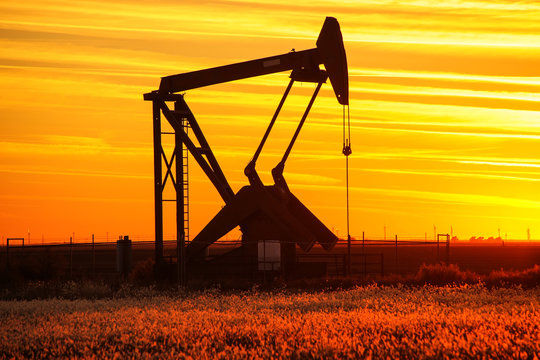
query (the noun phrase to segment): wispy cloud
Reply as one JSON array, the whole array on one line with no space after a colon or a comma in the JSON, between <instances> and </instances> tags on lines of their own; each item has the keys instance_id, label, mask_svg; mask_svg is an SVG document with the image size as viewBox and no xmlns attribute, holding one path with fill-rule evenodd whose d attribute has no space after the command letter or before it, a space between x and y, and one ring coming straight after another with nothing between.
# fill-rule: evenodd
<instances>
[{"instance_id":1,"label":"wispy cloud","mask_svg":"<svg viewBox=\"0 0 540 360\"><path fill-rule=\"evenodd\" d=\"M404 189L382 188L374 188L357 187L353 186L349 190L357 193L374 194L387 198L406 198L446 204L447 205L464 205L477 207L492 206L499 206L503 208L509 207L527 209L540 209L540 201L518 198L491 195L487 195L464 193L460 193L425 191ZM297 186L298 188L313 189L320 189L322 186L302 184ZM340 186L338 190L343 190Z\"/></svg>"},{"instance_id":2,"label":"wispy cloud","mask_svg":"<svg viewBox=\"0 0 540 360\"><path fill-rule=\"evenodd\" d=\"M4 156L11 154L24 155L22 154L37 155L91 155L100 154L130 156L147 156L149 153L149 148L128 147L123 147L113 146L101 138L96 138L80 136L46 135L44 136L36 137L33 141L28 139L22 140L9 140L0 141L0 154Z\"/></svg>"},{"instance_id":3,"label":"wispy cloud","mask_svg":"<svg viewBox=\"0 0 540 360\"><path fill-rule=\"evenodd\" d=\"M129 197L122 198L116 197L95 197L73 196L40 195L33 195L29 196L23 195L8 195L0 194L0 199L6 200L27 201L36 202L34 201L44 202L57 201L64 202L64 201L72 203L93 203L122 204L129 203L127 204L140 203L151 203L152 199L137 198Z\"/></svg>"},{"instance_id":4,"label":"wispy cloud","mask_svg":"<svg viewBox=\"0 0 540 360\"><path fill-rule=\"evenodd\" d=\"M519 160L515 162L496 161L474 160L463 160L458 162L466 164L487 165L493 166L514 167L536 168L540 168L540 160L536 160L525 162L519 162Z\"/></svg>"},{"instance_id":5,"label":"wispy cloud","mask_svg":"<svg viewBox=\"0 0 540 360\"><path fill-rule=\"evenodd\" d=\"M491 76L475 74L446 73L423 71L408 71L388 69L363 69L354 68L349 69L350 77L354 78L371 77L397 78L421 79L455 81L461 81L469 83L483 82L487 83L502 84L523 85L540 86L540 77L532 76Z\"/></svg>"},{"instance_id":6,"label":"wispy cloud","mask_svg":"<svg viewBox=\"0 0 540 360\"><path fill-rule=\"evenodd\" d=\"M356 126L360 129L377 129L381 131L398 132L404 132L424 134L429 134L451 136L459 136L479 138L522 139L529 139L536 140L540 139L540 134L533 134L509 132L488 132L492 129L487 129L483 132L478 131L476 132L467 131L467 129L463 129L462 131L454 131L453 129L445 130L444 129L438 130L435 129L431 130L423 128L414 128L414 124L407 124L410 128L404 128L400 126L391 127L391 121L385 126L379 126L382 124L378 124L371 126ZM439 127L437 126L431 125L434 127Z\"/></svg>"},{"instance_id":7,"label":"wispy cloud","mask_svg":"<svg viewBox=\"0 0 540 360\"><path fill-rule=\"evenodd\" d=\"M449 151L423 149L423 150L400 148L396 149L389 148L381 151L362 152L362 158L378 160L389 159L406 159L431 160L464 164L485 165L507 167L513 167L536 168L540 167L540 158L519 158L505 157L483 156L464 154L455 154Z\"/></svg>"},{"instance_id":8,"label":"wispy cloud","mask_svg":"<svg viewBox=\"0 0 540 360\"><path fill-rule=\"evenodd\" d=\"M516 181L539 182L540 180L540 172L533 174L539 177L531 177L523 176L494 174L477 172L466 172L457 170L451 171L438 171L416 170L390 169L358 169L362 171L390 174L399 174L423 176L447 177L470 178ZM459 163L470 163L466 161L462 161ZM501 163L494 163L498 165Z\"/></svg>"},{"instance_id":9,"label":"wispy cloud","mask_svg":"<svg viewBox=\"0 0 540 360\"><path fill-rule=\"evenodd\" d=\"M84 177L98 177L111 178L134 179L145 179L143 180L153 179L153 176L146 174L147 175L141 174L117 173L108 172L90 171L58 171L50 170L18 169L14 169L10 168L0 167L0 172L16 174L37 175L67 176Z\"/></svg>"}]
</instances>

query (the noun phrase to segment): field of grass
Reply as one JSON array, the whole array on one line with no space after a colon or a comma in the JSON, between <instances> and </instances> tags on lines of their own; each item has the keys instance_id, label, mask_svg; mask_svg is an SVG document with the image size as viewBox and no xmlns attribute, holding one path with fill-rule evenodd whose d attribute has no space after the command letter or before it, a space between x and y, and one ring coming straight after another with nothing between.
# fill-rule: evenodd
<instances>
[{"instance_id":1,"label":"field of grass","mask_svg":"<svg viewBox=\"0 0 540 360\"><path fill-rule=\"evenodd\" d=\"M437 358L501 358L540 359L540 288L523 289L519 287L501 288L488 288L481 284L439 287L369 286L344 290L320 292L264 292L256 291L228 293L215 290L163 294L147 288L134 289L129 296L97 300L62 300L0 301L0 358L116 357L241 358Z\"/></svg>"}]
</instances>

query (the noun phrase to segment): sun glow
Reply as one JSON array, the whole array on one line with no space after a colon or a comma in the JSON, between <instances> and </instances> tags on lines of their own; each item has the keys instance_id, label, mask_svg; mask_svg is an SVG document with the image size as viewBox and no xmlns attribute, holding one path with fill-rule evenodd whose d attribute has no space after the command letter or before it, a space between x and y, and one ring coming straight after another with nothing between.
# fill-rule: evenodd
<instances>
[{"instance_id":1,"label":"sun glow","mask_svg":"<svg viewBox=\"0 0 540 360\"><path fill-rule=\"evenodd\" d=\"M341 24L350 70L352 131L351 182L351 232L379 234L385 225L405 236L422 235L436 224L445 233L451 226L465 238L475 235L492 236L500 227L510 238L521 239L540 227L540 155L540 97L538 16L540 7L536 2L479 1L295 1L243 0L208 3L195 1L140 3L94 0L80 1L54 0L17 2L9 0L0 3L0 72L2 121L0 125L0 236L23 236L30 227L32 232L59 237L72 233L128 233L153 237L152 176L152 108L142 100L142 94L156 89L163 76L300 50L313 48L325 15L336 17ZM252 156L288 82L288 74L282 73L189 91L185 95L234 191L248 183L242 171ZM328 83L324 85L286 165L285 174L292 191L330 228L344 228L345 217L344 160L342 151L341 109ZM265 183L273 183L269 172L279 161L309 100L314 84L295 85L257 166ZM223 204L201 170L190 162L192 234L196 234Z\"/></svg>"}]
</instances>

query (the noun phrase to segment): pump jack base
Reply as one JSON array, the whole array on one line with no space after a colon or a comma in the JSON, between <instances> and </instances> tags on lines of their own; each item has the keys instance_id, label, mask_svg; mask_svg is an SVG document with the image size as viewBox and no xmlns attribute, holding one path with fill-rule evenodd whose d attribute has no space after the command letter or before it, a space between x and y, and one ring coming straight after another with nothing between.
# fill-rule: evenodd
<instances>
[{"instance_id":1,"label":"pump jack base","mask_svg":"<svg viewBox=\"0 0 540 360\"><path fill-rule=\"evenodd\" d=\"M230 202L226 204L195 238L187 248L188 262L200 262L205 249L239 225L242 232L242 246L220 257L223 264L230 263L233 259L248 272L260 270L277 270L282 273L289 273L294 267L296 246L307 252L318 242L326 250L332 249L338 239L324 224L287 189L276 185L268 186L249 185L242 188ZM263 257L265 264L261 264L261 251L267 251L269 244L279 244L279 249L272 249L273 253L279 254L280 259L271 264L266 262L267 256Z\"/></svg>"}]
</instances>

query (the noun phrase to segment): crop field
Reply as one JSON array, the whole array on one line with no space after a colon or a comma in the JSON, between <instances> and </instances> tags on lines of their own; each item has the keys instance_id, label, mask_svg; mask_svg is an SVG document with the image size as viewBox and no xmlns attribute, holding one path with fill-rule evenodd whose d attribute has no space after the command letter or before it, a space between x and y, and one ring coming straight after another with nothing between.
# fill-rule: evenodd
<instances>
[{"instance_id":1,"label":"crop field","mask_svg":"<svg viewBox=\"0 0 540 360\"><path fill-rule=\"evenodd\" d=\"M411 358L501 358L540 359L540 288L488 288L481 284L442 287L367 286L346 290L319 292L262 292L254 290L242 293L226 293L216 290L161 295L154 290L140 289L128 296L104 300L62 300L0 301L0 358L34 357L38 358L79 357L89 358L120 357L153 358L157 357L200 358Z\"/></svg>"}]
</instances>

